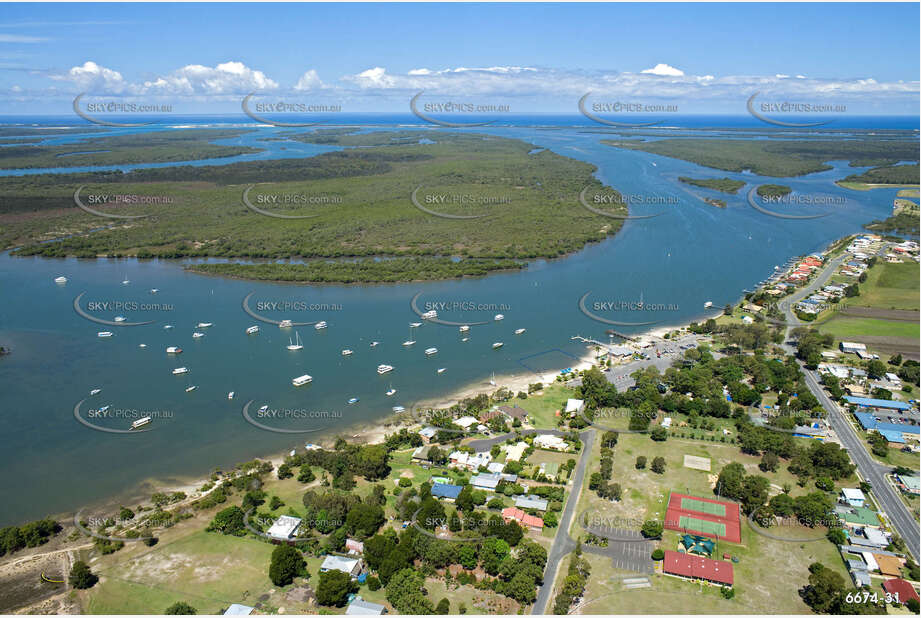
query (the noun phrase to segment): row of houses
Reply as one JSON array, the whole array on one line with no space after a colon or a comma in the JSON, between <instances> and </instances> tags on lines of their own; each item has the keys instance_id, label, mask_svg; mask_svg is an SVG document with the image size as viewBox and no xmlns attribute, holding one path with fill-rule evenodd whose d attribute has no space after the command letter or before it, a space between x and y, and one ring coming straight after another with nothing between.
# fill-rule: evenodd
<instances>
[{"instance_id":1,"label":"row of houses","mask_svg":"<svg viewBox=\"0 0 921 618\"><path fill-rule=\"evenodd\" d=\"M827 285L821 290L817 291L805 299L796 304L796 309L804 313L815 315L820 313L827 308L834 299L839 299L843 296L845 291L844 287L836 285Z\"/></svg>"}]
</instances>

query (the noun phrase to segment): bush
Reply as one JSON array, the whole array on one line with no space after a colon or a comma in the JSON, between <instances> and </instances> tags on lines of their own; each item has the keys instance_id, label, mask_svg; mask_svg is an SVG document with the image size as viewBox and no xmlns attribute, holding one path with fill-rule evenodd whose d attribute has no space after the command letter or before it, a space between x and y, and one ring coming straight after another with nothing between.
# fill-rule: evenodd
<instances>
[{"instance_id":1,"label":"bush","mask_svg":"<svg viewBox=\"0 0 921 618\"><path fill-rule=\"evenodd\" d=\"M641 456L636 457L635 468L638 469L645 469L647 464L647 460L646 456Z\"/></svg>"},{"instance_id":2,"label":"bush","mask_svg":"<svg viewBox=\"0 0 921 618\"><path fill-rule=\"evenodd\" d=\"M660 548L656 548L651 554L651 558L656 561L659 561L664 559L664 552L665 551Z\"/></svg>"},{"instance_id":3,"label":"bush","mask_svg":"<svg viewBox=\"0 0 921 618\"><path fill-rule=\"evenodd\" d=\"M398 485L401 487L406 488L411 486L412 484L411 480L409 478L401 477L398 481Z\"/></svg>"},{"instance_id":4,"label":"bush","mask_svg":"<svg viewBox=\"0 0 921 618\"><path fill-rule=\"evenodd\" d=\"M88 589L95 585L98 581L98 576L92 573L88 565L82 561L76 561L72 567L69 577L69 582L72 587L78 589Z\"/></svg>"},{"instance_id":5,"label":"bush","mask_svg":"<svg viewBox=\"0 0 921 618\"><path fill-rule=\"evenodd\" d=\"M381 582L377 576L370 576L367 580L368 588L372 591L378 591L381 587Z\"/></svg>"},{"instance_id":6,"label":"bush","mask_svg":"<svg viewBox=\"0 0 921 618\"><path fill-rule=\"evenodd\" d=\"M269 572L269 576L272 582L277 586L284 586L292 583L295 577L306 574L306 564L299 551L288 545L279 545L272 552Z\"/></svg>"},{"instance_id":7,"label":"bush","mask_svg":"<svg viewBox=\"0 0 921 618\"><path fill-rule=\"evenodd\" d=\"M193 615L197 614L197 610L195 608L184 602L179 601L168 607L163 614L168 615Z\"/></svg>"}]
</instances>

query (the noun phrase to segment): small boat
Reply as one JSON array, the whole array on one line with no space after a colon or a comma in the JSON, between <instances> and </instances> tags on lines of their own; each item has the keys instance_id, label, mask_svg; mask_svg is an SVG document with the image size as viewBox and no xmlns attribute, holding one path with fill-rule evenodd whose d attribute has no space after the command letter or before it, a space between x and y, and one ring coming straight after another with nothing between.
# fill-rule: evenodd
<instances>
[{"instance_id":1,"label":"small boat","mask_svg":"<svg viewBox=\"0 0 921 618\"><path fill-rule=\"evenodd\" d=\"M504 315L502 314L496 314L494 317L494 321L500 321L504 319Z\"/></svg>"},{"instance_id":2,"label":"small boat","mask_svg":"<svg viewBox=\"0 0 921 618\"><path fill-rule=\"evenodd\" d=\"M263 405L258 409L259 414L265 414L268 410L269 406L267 405Z\"/></svg>"},{"instance_id":3,"label":"small boat","mask_svg":"<svg viewBox=\"0 0 921 618\"><path fill-rule=\"evenodd\" d=\"M436 354L437 354L438 350L436 347L431 347L429 348L428 348L424 351L425 355L430 356Z\"/></svg>"},{"instance_id":4,"label":"small boat","mask_svg":"<svg viewBox=\"0 0 921 618\"><path fill-rule=\"evenodd\" d=\"M108 338L113 336L113 333L110 331L101 331L97 333L97 336L101 338Z\"/></svg>"},{"instance_id":5,"label":"small boat","mask_svg":"<svg viewBox=\"0 0 921 618\"><path fill-rule=\"evenodd\" d=\"M94 388L89 393L91 396L99 394L101 391L101 389L99 388Z\"/></svg>"},{"instance_id":6,"label":"small boat","mask_svg":"<svg viewBox=\"0 0 921 618\"><path fill-rule=\"evenodd\" d=\"M469 341L469 337L465 337L461 339L462 342L466 342Z\"/></svg>"},{"instance_id":7,"label":"small boat","mask_svg":"<svg viewBox=\"0 0 921 618\"><path fill-rule=\"evenodd\" d=\"M459 327L459 331L463 333L465 332L469 332L470 328L470 326L468 325L463 325Z\"/></svg>"},{"instance_id":8,"label":"small boat","mask_svg":"<svg viewBox=\"0 0 921 618\"><path fill-rule=\"evenodd\" d=\"M114 318L114 321L120 323L120 322L124 322L128 319L124 316L120 315Z\"/></svg>"},{"instance_id":9,"label":"small boat","mask_svg":"<svg viewBox=\"0 0 921 618\"><path fill-rule=\"evenodd\" d=\"M355 397L351 398L346 402L350 405L354 404L358 402L359 402L359 398Z\"/></svg>"},{"instance_id":10,"label":"small boat","mask_svg":"<svg viewBox=\"0 0 921 618\"><path fill-rule=\"evenodd\" d=\"M385 393L387 397L394 395L397 391L391 385L389 390Z\"/></svg>"},{"instance_id":11,"label":"small boat","mask_svg":"<svg viewBox=\"0 0 921 618\"><path fill-rule=\"evenodd\" d=\"M151 294L156 294L160 291L159 290L158 288L153 288L149 290L150 295Z\"/></svg>"},{"instance_id":12,"label":"small boat","mask_svg":"<svg viewBox=\"0 0 921 618\"><path fill-rule=\"evenodd\" d=\"M376 341L372 341L370 344L370 348L371 346L372 348L378 346L380 342Z\"/></svg>"},{"instance_id":13,"label":"small boat","mask_svg":"<svg viewBox=\"0 0 921 618\"><path fill-rule=\"evenodd\" d=\"M232 400L234 398L235 394L235 392L234 391L230 391L227 396L228 400Z\"/></svg>"},{"instance_id":14,"label":"small boat","mask_svg":"<svg viewBox=\"0 0 921 618\"><path fill-rule=\"evenodd\" d=\"M184 390L187 392L191 392L197 389L198 387L195 385L193 385L188 387Z\"/></svg>"},{"instance_id":15,"label":"small boat","mask_svg":"<svg viewBox=\"0 0 921 618\"><path fill-rule=\"evenodd\" d=\"M260 329L258 325L254 325L249 327L245 330L246 334L254 334L258 333Z\"/></svg>"},{"instance_id":16,"label":"small boat","mask_svg":"<svg viewBox=\"0 0 921 618\"><path fill-rule=\"evenodd\" d=\"M58 284L66 284L68 280L65 276L59 276L54 279L54 282Z\"/></svg>"},{"instance_id":17,"label":"small boat","mask_svg":"<svg viewBox=\"0 0 921 618\"><path fill-rule=\"evenodd\" d=\"M436 310L431 310L426 312L421 315L422 319L425 320L433 319L437 318L438 314Z\"/></svg>"},{"instance_id":18,"label":"small boat","mask_svg":"<svg viewBox=\"0 0 921 618\"><path fill-rule=\"evenodd\" d=\"M495 375L494 373L493 373L489 382L490 385L495 386L496 386Z\"/></svg>"},{"instance_id":19,"label":"small boat","mask_svg":"<svg viewBox=\"0 0 921 618\"><path fill-rule=\"evenodd\" d=\"M383 364L382 364L377 367L377 373L381 375L390 372L394 370L394 367L389 365Z\"/></svg>"},{"instance_id":20,"label":"small boat","mask_svg":"<svg viewBox=\"0 0 921 618\"><path fill-rule=\"evenodd\" d=\"M189 369L186 367L180 367L172 370L172 374L175 375L179 375L184 374L189 372Z\"/></svg>"},{"instance_id":21,"label":"small boat","mask_svg":"<svg viewBox=\"0 0 921 618\"><path fill-rule=\"evenodd\" d=\"M292 384L295 386L301 386L312 382L312 376L306 374L292 379Z\"/></svg>"},{"instance_id":22,"label":"small boat","mask_svg":"<svg viewBox=\"0 0 921 618\"><path fill-rule=\"evenodd\" d=\"M413 322L409 324L410 328L417 328L423 325L422 324L421 322Z\"/></svg>"},{"instance_id":23,"label":"small boat","mask_svg":"<svg viewBox=\"0 0 921 618\"><path fill-rule=\"evenodd\" d=\"M130 284L130 280L127 279L127 276L121 283L123 284L121 285L126 285Z\"/></svg>"},{"instance_id":24,"label":"small boat","mask_svg":"<svg viewBox=\"0 0 921 618\"><path fill-rule=\"evenodd\" d=\"M704 308L711 308L713 305L714 304L710 301L706 301L704 305Z\"/></svg>"},{"instance_id":25,"label":"small boat","mask_svg":"<svg viewBox=\"0 0 921 618\"><path fill-rule=\"evenodd\" d=\"M440 375L446 371L446 368L438 368L436 373Z\"/></svg>"},{"instance_id":26,"label":"small boat","mask_svg":"<svg viewBox=\"0 0 921 618\"><path fill-rule=\"evenodd\" d=\"M344 349L341 351L341 355L344 356L349 356L353 354L353 351L350 349Z\"/></svg>"},{"instance_id":27,"label":"small boat","mask_svg":"<svg viewBox=\"0 0 921 618\"><path fill-rule=\"evenodd\" d=\"M515 335L519 335L523 334L526 330L525 328L518 328L520 329L516 329L514 332Z\"/></svg>"},{"instance_id":28,"label":"small boat","mask_svg":"<svg viewBox=\"0 0 921 618\"><path fill-rule=\"evenodd\" d=\"M166 348L166 353L169 354L178 354L182 353L182 349L180 347L176 346L170 346Z\"/></svg>"},{"instance_id":29,"label":"small boat","mask_svg":"<svg viewBox=\"0 0 921 618\"><path fill-rule=\"evenodd\" d=\"M303 345L299 338L299 332L296 332L295 342L292 342L289 336L289 344L285 347L289 350L293 351L297 351L303 349Z\"/></svg>"},{"instance_id":30,"label":"small boat","mask_svg":"<svg viewBox=\"0 0 921 618\"><path fill-rule=\"evenodd\" d=\"M147 346L146 344L142 343L140 345L139 343L139 348L146 348Z\"/></svg>"},{"instance_id":31,"label":"small boat","mask_svg":"<svg viewBox=\"0 0 921 618\"><path fill-rule=\"evenodd\" d=\"M208 328L214 325L212 324L214 323L206 322L201 322L197 324L196 328Z\"/></svg>"},{"instance_id":32,"label":"small boat","mask_svg":"<svg viewBox=\"0 0 921 618\"><path fill-rule=\"evenodd\" d=\"M149 417L144 417L132 422L130 430L135 430L148 424L152 422L151 417L147 416Z\"/></svg>"},{"instance_id":33,"label":"small boat","mask_svg":"<svg viewBox=\"0 0 921 618\"><path fill-rule=\"evenodd\" d=\"M110 407L110 405L106 405L101 407L98 409L98 412L103 413L107 411Z\"/></svg>"},{"instance_id":34,"label":"small boat","mask_svg":"<svg viewBox=\"0 0 921 618\"><path fill-rule=\"evenodd\" d=\"M193 339L197 339L205 336L204 333L198 332L193 332L192 337Z\"/></svg>"},{"instance_id":35,"label":"small boat","mask_svg":"<svg viewBox=\"0 0 921 618\"><path fill-rule=\"evenodd\" d=\"M167 324L162 327L166 330L172 329L173 327L173 325Z\"/></svg>"},{"instance_id":36,"label":"small boat","mask_svg":"<svg viewBox=\"0 0 921 618\"><path fill-rule=\"evenodd\" d=\"M501 348L504 344L503 342L495 342L491 345L493 349L497 349Z\"/></svg>"},{"instance_id":37,"label":"small boat","mask_svg":"<svg viewBox=\"0 0 921 618\"><path fill-rule=\"evenodd\" d=\"M279 328L289 328L293 326L293 322L289 319L285 319L278 323Z\"/></svg>"},{"instance_id":38,"label":"small boat","mask_svg":"<svg viewBox=\"0 0 921 618\"><path fill-rule=\"evenodd\" d=\"M415 344L417 342L414 340L407 340L402 343L403 346L408 347L409 347Z\"/></svg>"},{"instance_id":39,"label":"small boat","mask_svg":"<svg viewBox=\"0 0 921 618\"><path fill-rule=\"evenodd\" d=\"M325 329L329 326L328 325L326 321L320 321L313 326L317 330Z\"/></svg>"},{"instance_id":40,"label":"small boat","mask_svg":"<svg viewBox=\"0 0 921 618\"><path fill-rule=\"evenodd\" d=\"M397 406L392 407L392 411L395 412L400 412L405 411L405 407L399 405Z\"/></svg>"}]
</instances>

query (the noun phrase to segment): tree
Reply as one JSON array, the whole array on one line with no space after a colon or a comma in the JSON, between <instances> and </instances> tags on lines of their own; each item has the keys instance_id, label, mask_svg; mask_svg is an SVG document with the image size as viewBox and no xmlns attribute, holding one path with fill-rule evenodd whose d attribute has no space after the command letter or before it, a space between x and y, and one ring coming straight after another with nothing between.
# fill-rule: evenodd
<instances>
[{"instance_id":1,"label":"tree","mask_svg":"<svg viewBox=\"0 0 921 618\"><path fill-rule=\"evenodd\" d=\"M887 371L886 366L882 361L873 359L875 360L870 360L867 364L867 374L872 378L879 379L883 377Z\"/></svg>"},{"instance_id":2,"label":"tree","mask_svg":"<svg viewBox=\"0 0 921 618\"><path fill-rule=\"evenodd\" d=\"M667 430L663 427L660 426L653 429L650 434L651 439L655 441L663 441L667 440L668 434Z\"/></svg>"},{"instance_id":3,"label":"tree","mask_svg":"<svg viewBox=\"0 0 921 618\"><path fill-rule=\"evenodd\" d=\"M222 510L217 513L206 529L206 531L215 531L227 535L242 536L245 532L245 527L244 523L245 513L240 507L232 506Z\"/></svg>"},{"instance_id":4,"label":"tree","mask_svg":"<svg viewBox=\"0 0 921 618\"><path fill-rule=\"evenodd\" d=\"M82 561L76 561L72 567L69 576L69 582L72 587L78 589L88 589L95 585L99 578L94 574L86 563Z\"/></svg>"},{"instance_id":5,"label":"tree","mask_svg":"<svg viewBox=\"0 0 921 618\"><path fill-rule=\"evenodd\" d=\"M845 581L839 574L819 563L812 563L809 568L810 574L807 585L801 591L801 596L806 604L810 606L816 613L831 613L837 597L845 590Z\"/></svg>"},{"instance_id":6,"label":"tree","mask_svg":"<svg viewBox=\"0 0 921 618\"><path fill-rule=\"evenodd\" d=\"M843 545L847 543L847 538L844 532L839 528L832 528L828 530L827 535L826 535L830 542L836 545Z\"/></svg>"},{"instance_id":7,"label":"tree","mask_svg":"<svg viewBox=\"0 0 921 618\"><path fill-rule=\"evenodd\" d=\"M378 577L372 575L367 578L367 583L369 590L374 591L381 589L381 583Z\"/></svg>"},{"instance_id":8,"label":"tree","mask_svg":"<svg viewBox=\"0 0 921 618\"><path fill-rule=\"evenodd\" d=\"M269 571L269 576L274 585L280 586L284 586L292 583L295 577L300 576L306 573L306 564L300 552L289 545L278 545L272 552Z\"/></svg>"},{"instance_id":9,"label":"tree","mask_svg":"<svg viewBox=\"0 0 921 618\"><path fill-rule=\"evenodd\" d=\"M768 451L763 454L761 462L759 464L759 468L764 472L773 472L777 470L779 463L779 457L773 452Z\"/></svg>"},{"instance_id":10,"label":"tree","mask_svg":"<svg viewBox=\"0 0 921 618\"><path fill-rule=\"evenodd\" d=\"M328 570L319 574L319 579L316 591L317 602L322 605L340 607L344 605L349 594L357 589L357 586L353 583L349 574L336 570Z\"/></svg>"},{"instance_id":11,"label":"tree","mask_svg":"<svg viewBox=\"0 0 921 618\"><path fill-rule=\"evenodd\" d=\"M647 462L647 457L641 455L636 458L635 467L637 469L645 469Z\"/></svg>"},{"instance_id":12,"label":"tree","mask_svg":"<svg viewBox=\"0 0 921 618\"><path fill-rule=\"evenodd\" d=\"M424 578L422 574L410 568L404 568L393 575L386 587L386 598L400 614L431 614L435 611L433 604L424 594L423 590Z\"/></svg>"},{"instance_id":13,"label":"tree","mask_svg":"<svg viewBox=\"0 0 921 618\"><path fill-rule=\"evenodd\" d=\"M663 533L663 524L657 520L646 520L643 524L641 531L642 535L647 538L659 538Z\"/></svg>"},{"instance_id":14,"label":"tree","mask_svg":"<svg viewBox=\"0 0 921 618\"><path fill-rule=\"evenodd\" d=\"M308 483L313 482L316 478L315 474L312 469L310 465L305 464L300 468L297 480L302 483Z\"/></svg>"},{"instance_id":15,"label":"tree","mask_svg":"<svg viewBox=\"0 0 921 618\"><path fill-rule=\"evenodd\" d=\"M661 474L665 473L666 466L666 462L664 458L660 456L658 456L653 459L651 466L651 469L654 473Z\"/></svg>"},{"instance_id":16,"label":"tree","mask_svg":"<svg viewBox=\"0 0 921 618\"><path fill-rule=\"evenodd\" d=\"M197 614L197 610L185 602L179 601L166 608L164 614L169 615L193 615Z\"/></svg>"}]
</instances>

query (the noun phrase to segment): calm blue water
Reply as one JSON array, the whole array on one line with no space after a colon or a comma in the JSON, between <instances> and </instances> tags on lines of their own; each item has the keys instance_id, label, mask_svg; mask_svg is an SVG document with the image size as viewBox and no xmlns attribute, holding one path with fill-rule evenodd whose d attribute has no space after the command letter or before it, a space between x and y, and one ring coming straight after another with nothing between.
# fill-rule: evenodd
<instances>
[{"instance_id":1,"label":"calm blue water","mask_svg":"<svg viewBox=\"0 0 921 618\"><path fill-rule=\"evenodd\" d=\"M582 315L577 302L588 291L591 301L660 303L668 306L660 311L599 311L605 318L628 322L656 321L656 327L704 317L704 301L719 307L734 300L792 256L812 252L890 212L896 189L853 192L835 187L833 181L859 170L837 161L831 171L783 181L799 195L842 198L840 205L796 212L833 212L823 219L798 221L771 218L752 209L744 199L753 184L778 181L748 173L732 174L645 153L618 150L598 143L608 136L578 129L543 130L531 127L480 127L475 131L516 138L598 166L597 177L626 195L667 197L668 205L634 207L633 213L664 212L659 218L628 221L617 236L562 260L537 262L523 272L471 280L418 284L363 286L290 286L187 275L178 263L128 260L56 260L0 256L0 344L11 346L15 353L0 360L3 413L0 417L0 465L3 471L0 525L63 511L131 490L145 479L176 479L303 444L321 434L283 435L261 430L243 421L240 407L252 398L251 414L262 403L328 417L265 422L279 428L310 428L326 434L359 427L390 413L390 407L442 396L471 383L485 384L489 375L554 370L571 365L584 349L569 340L575 334L604 339L607 326ZM96 386L104 390L80 410L107 404L119 409L170 413L144 435L115 435L90 430L74 420L74 406ZM259 302L298 301L327 306L316 311L263 311L269 318L330 322L325 333L299 326L305 350L288 352L288 333L266 323L255 337L242 332L255 321L242 310L242 298L252 291L251 308ZM421 291L420 304L445 302L486 304L485 309L439 309L440 318L461 322L490 321L472 328L469 342L462 342L456 327L427 324L412 334L418 343L409 350L400 345L409 335L408 323L417 320L409 301ZM92 314L109 320L120 312L130 320L157 320L155 325L119 328L93 324L73 311L74 298L85 291L81 307L95 300L169 304L169 310L101 310ZM750 184L735 197L691 189L675 180L680 176L737 178ZM307 145L292 153L292 142L260 142L276 130L263 128L238 141L272 148L259 156L309 156L329 148ZM315 377L312 385L295 390L289 380L306 372ZM726 210L708 206L695 196L710 195L728 201ZM215 323L199 341L190 338L196 324L203 321ZM381 378L374 371L380 362L397 366L394 372ZM167 345L180 345L185 352L175 360L164 353ZM102 419L99 424L123 429L130 421ZM192 368L188 377L170 375L179 364ZM427 359L422 350L436 345L439 355ZM619 330L635 334L647 326L623 326ZM111 340L96 337L99 330L116 331ZM52 283L58 274L69 277L66 287ZM383 394L392 385L399 393L390 399ZM494 340L506 343L500 351L490 349ZM356 351L351 358L339 354L344 347ZM498 311L507 317L500 323L491 320ZM361 398L357 405L345 405L350 396ZM515 328L528 328L523 336L512 335Z\"/></svg>"}]
</instances>

